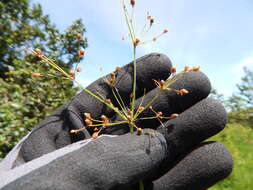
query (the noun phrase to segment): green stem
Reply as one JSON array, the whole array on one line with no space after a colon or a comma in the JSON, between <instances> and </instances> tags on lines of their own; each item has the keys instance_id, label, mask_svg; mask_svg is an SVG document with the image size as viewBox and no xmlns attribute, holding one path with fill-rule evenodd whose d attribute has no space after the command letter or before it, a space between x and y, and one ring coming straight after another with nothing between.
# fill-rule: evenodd
<instances>
[{"instance_id":1,"label":"green stem","mask_svg":"<svg viewBox=\"0 0 253 190\"><path fill-rule=\"evenodd\" d=\"M134 133L134 129L133 125L130 124L129 128L130 126L130 133L133 134Z\"/></svg>"},{"instance_id":2,"label":"green stem","mask_svg":"<svg viewBox=\"0 0 253 190\"><path fill-rule=\"evenodd\" d=\"M144 190L144 185L142 180L140 180L139 183L139 190Z\"/></svg>"},{"instance_id":3,"label":"green stem","mask_svg":"<svg viewBox=\"0 0 253 190\"><path fill-rule=\"evenodd\" d=\"M104 100L95 94L88 90L89 89L83 88L83 87L78 81L74 80L74 82L78 84L79 86L80 87L88 94L92 96L109 107L115 111L121 118L125 119L125 116L121 113L113 106L105 102L105 100Z\"/></svg>"},{"instance_id":4,"label":"green stem","mask_svg":"<svg viewBox=\"0 0 253 190\"><path fill-rule=\"evenodd\" d=\"M133 84L132 97L131 110L134 114L135 103L136 97L136 46L134 46L134 52L133 50L134 57L133 68L134 66L133 77Z\"/></svg>"},{"instance_id":5,"label":"green stem","mask_svg":"<svg viewBox=\"0 0 253 190\"><path fill-rule=\"evenodd\" d=\"M123 8L124 10L124 14L128 29L132 40L133 45L135 41L135 35L131 24L130 23L128 13L126 7L124 5L124 1L122 1Z\"/></svg>"}]
</instances>

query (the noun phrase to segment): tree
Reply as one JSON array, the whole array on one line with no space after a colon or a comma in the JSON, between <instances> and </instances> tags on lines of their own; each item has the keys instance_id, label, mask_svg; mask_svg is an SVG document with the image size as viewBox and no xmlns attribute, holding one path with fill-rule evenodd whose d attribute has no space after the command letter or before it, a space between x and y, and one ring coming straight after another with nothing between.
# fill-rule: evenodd
<instances>
[{"instance_id":1,"label":"tree","mask_svg":"<svg viewBox=\"0 0 253 190\"><path fill-rule=\"evenodd\" d=\"M48 15L44 15L41 6L37 4L30 5L29 0L2 0L0 3L0 29L1 33L0 38L0 128L0 158L6 155L7 152L37 123L55 109L71 98L75 94L77 89L73 88L73 82L68 80L64 80L47 65L39 60L39 58L24 51L25 48L32 49L39 48L43 53L56 61L63 68L68 72L83 59L79 54L79 50L87 48L87 39L81 37L86 31L84 26L81 20L77 20L62 33L51 23ZM33 73L47 73L38 78L32 77Z\"/></svg>"},{"instance_id":2,"label":"tree","mask_svg":"<svg viewBox=\"0 0 253 190\"><path fill-rule=\"evenodd\" d=\"M244 75L241 79L241 83L237 85L238 92L234 93L229 99L228 101L230 109L233 111L238 111L242 109L253 108L253 71L249 70L248 68L244 67Z\"/></svg>"},{"instance_id":3,"label":"tree","mask_svg":"<svg viewBox=\"0 0 253 190\"><path fill-rule=\"evenodd\" d=\"M238 91L231 96L227 101L227 107L228 107L230 111L229 116L228 114L230 123L238 123L238 122L246 126L253 127L253 72L245 67L244 70L244 75L241 79L241 83L236 85L238 86L237 87Z\"/></svg>"},{"instance_id":4,"label":"tree","mask_svg":"<svg viewBox=\"0 0 253 190\"><path fill-rule=\"evenodd\" d=\"M208 96L210 97L220 101L220 102L225 103L224 95L220 93L215 89L213 88L211 91L210 95Z\"/></svg>"}]
</instances>

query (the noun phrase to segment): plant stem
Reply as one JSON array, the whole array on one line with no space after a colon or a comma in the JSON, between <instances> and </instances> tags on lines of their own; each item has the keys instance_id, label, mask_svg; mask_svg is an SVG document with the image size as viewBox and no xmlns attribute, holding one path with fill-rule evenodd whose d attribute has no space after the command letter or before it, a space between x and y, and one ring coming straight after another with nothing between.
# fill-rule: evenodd
<instances>
[{"instance_id":1,"label":"plant stem","mask_svg":"<svg viewBox=\"0 0 253 190\"><path fill-rule=\"evenodd\" d=\"M130 133L133 134L134 133L134 129L133 125L129 125L130 129Z\"/></svg>"},{"instance_id":2,"label":"plant stem","mask_svg":"<svg viewBox=\"0 0 253 190\"><path fill-rule=\"evenodd\" d=\"M144 190L144 185L142 180L140 180L139 183L139 190Z\"/></svg>"},{"instance_id":3,"label":"plant stem","mask_svg":"<svg viewBox=\"0 0 253 190\"><path fill-rule=\"evenodd\" d=\"M134 55L133 68L134 68L133 71L133 83L132 98L131 110L134 114L135 103L136 95L136 46L134 46L133 55Z\"/></svg>"}]
</instances>

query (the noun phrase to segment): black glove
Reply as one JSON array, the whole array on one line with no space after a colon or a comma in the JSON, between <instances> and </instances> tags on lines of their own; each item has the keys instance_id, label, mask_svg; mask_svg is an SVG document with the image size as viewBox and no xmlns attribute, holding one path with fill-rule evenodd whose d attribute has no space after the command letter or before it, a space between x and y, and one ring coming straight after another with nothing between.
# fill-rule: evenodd
<instances>
[{"instance_id":1,"label":"black glove","mask_svg":"<svg viewBox=\"0 0 253 190\"><path fill-rule=\"evenodd\" d=\"M103 114L107 116L112 120L118 120L118 116L110 109L93 97L83 91L43 121L14 148L0 164L0 190L11 189L63 190L68 189L138 189L138 182L143 179L145 189L201 190L206 189L227 176L231 172L233 164L232 158L223 145L215 142L200 143L222 130L226 123L226 113L222 105L216 101L207 97L210 92L210 83L207 77L201 72L189 72L169 87L175 89L186 89L190 92L182 97L174 92L162 91L156 87L153 80L165 79L169 77L171 65L170 61L166 56L159 54L150 54L137 60L137 106L140 102L145 88L146 90L144 105L152 99L158 90L162 94L151 104L155 110L162 111L165 116L174 113L180 114L177 118L161 123L157 120L143 120L137 123L139 127L152 129L144 129L143 135L129 134L129 128L124 125L109 127L104 130L105 134L117 134L122 136L111 136L103 135L94 140L89 138L93 131L88 128L81 133L73 134L69 132L74 129L81 129L84 125L83 114L87 112L92 114L93 118L98 118ZM132 64L128 64L116 73L116 86L123 100L127 105L132 89L132 77L133 69ZM102 78L89 85L88 89L94 93L98 92L105 97L112 100L116 104L110 88ZM154 112L147 110L142 113L142 116L152 116Z\"/></svg>"}]
</instances>

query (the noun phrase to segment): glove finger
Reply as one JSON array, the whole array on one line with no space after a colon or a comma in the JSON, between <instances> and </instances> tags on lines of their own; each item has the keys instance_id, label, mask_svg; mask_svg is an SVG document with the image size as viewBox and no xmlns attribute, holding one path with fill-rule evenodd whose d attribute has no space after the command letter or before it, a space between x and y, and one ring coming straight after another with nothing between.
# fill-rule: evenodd
<instances>
[{"instance_id":1,"label":"glove finger","mask_svg":"<svg viewBox=\"0 0 253 190\"><path fill-rule=\"evenodd\" d=\"M164 123L165 127L161 126L156 130L164 135L167 142L168 150L168 156L163 165L162 163L160 176L164 174L168 169L173 161L181 154L183 154L193 147L197 145L204 140L214 135L220 131L224 128L227 121L226 111L222 105L222 104L215 100L210 98L206 98L185 111L176 118L168 121Z\"/></svg>"},{"instance_id":2,"label":"glove finger","mask_svg":"<svg viewBox=\"0 0 253 190\"><path fill-rule=\"evenodd\" d=\"M15 189L24 190L53 190L57 189L66 190L73 189L78 190L87 189L91 190L96 189L112 189L116 188L123 189L125 186L136 183L141 179L144 178L154 172L160 165L166 154L166 142L162 134L157 133L157 135L153 137L146 135L138 136L134 134L127 134L120 136L101 136L94 140L81 141L70 145L43 156L14 169L4 173L0 173L0 177L7 180L0 181L0 190L11 190Z\"/></svg>"},{"instance_id":3,"label":"glove finger","mask_svg":"<svg viewBox=\"0 0 253 190\"><path fill-rule=\"evenodd\" d=\"M144 90L149 91L155 87L153 80L154 79L158 80L163 79L163 80L167 79L170 75L171 62L169 58L165 55L156 53L153 53L137 59L137 75L136 82L137 80L136 93L137 98L142 95ZM111 109L90 95L83 91L78 95L70 102L69 106L69 110L76 113L82 113L87 112L91 113L94 118L99 118L103 113L109 117L113 117L114 113ZM115 86L117 89L126 106L129 103L130 97L131 92L132 94L133 80L133 63L129 63L122 68L118 71L115 71ZM97 80L87 87L87 89L96 94L100 94L100 95L107 99L112 99L113 104L117 106L117 103L112 92L110 85L105 81L110 80L110 74Z\"/></svg>"},{"instance_id":4,"label":"glove finger","mask_svg":"<svg viewBox=\"0 0 253 190\"><path fill-rule=\"evenodd\" d=\"M223 145L217 142L206 142L194 148L191 152L186 154L179 159L174 163L174 167L169 170L166 174L154 182L153 190L194 190L203 190L208 188L226 177L231 173L233 166L233 161L231 155Z\"/></svg>"},{"instance_id":5,"label":"glove finger","mask_svg":"<svg viewBox=\"0 0 253 190\"><path fill-rule=\"evenodd\" d=\"M161 90L157 88L153 90L146 94L143 102L142 107L148 105L151 100L159 93L160 93L159 97L153 101L152 106L155 111L163 112L163 116L168 116L173 113L182 113L182 112L206 97L209 95L211 88L210 82L206 75L201 72L188 72L169 87L175 89L186 89L190 92L182 96L174 92ZM134 123L138 126L142 128L146 127L155 129L162 124L157 119L147 120L140 120ZM125 125L113 127L109 127L104 131L108 134L123 134L129 131L129 128ZM155 115L149 108L142 113L139 117L151 117ZM136 105L140 105L141 99L140 97L136 102ZM115 120L121 120L118 116Z\"/></svg>"},{"instance_id":6,"label":"glove finger","mask_svg":"<svg viewBox=\"0 0 253 190\"><path fill-rule=\"evenodd\" d=\"M84 127L84 119L83 114L86 112L91 113L93 118L99 119L102 114L113 117L114 112L102 103L90 95L83 91L75 97L68 103L59 108L54 114L48 117L36 127L23 144L22 149L23 157L25 161L29 161L42 155L69 144L83 139L90 138L90 133L93 133L92 129L83 129L82 133L73 134L68 132L73 129L76 130ZM171 63L168 57L161 54L153 53L138 59L137 62L137 97L142 92L145 87L148 90L154 88L154 84L151 79L166 79L170 74ZM133 64L131 63L122 68L122 69L116 72L116 86L122 96L122 99L128 99L132 90L132 76ZM112 94L111 89L103 79L98 79L87 88L95 94L99 92L103 97L112 99Z\"/></svg>"}]
</instances>

